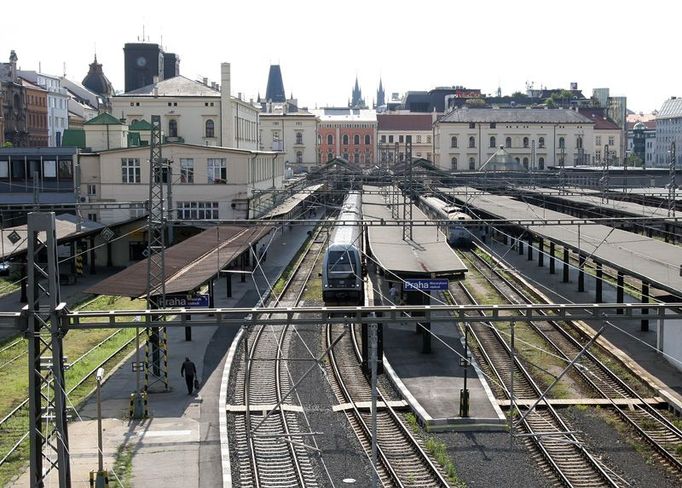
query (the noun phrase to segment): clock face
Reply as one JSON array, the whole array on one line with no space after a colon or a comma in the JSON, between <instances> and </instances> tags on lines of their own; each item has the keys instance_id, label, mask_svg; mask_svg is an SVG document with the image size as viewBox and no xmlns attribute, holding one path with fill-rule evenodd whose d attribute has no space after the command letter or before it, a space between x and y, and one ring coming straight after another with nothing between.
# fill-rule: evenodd
<instances>
[{"instance_id":1,"label":"clock face","mask_svg":"<svg viewBox=\"0 0 682 488\"><path fill-rule=\"evenodd\" d=\"M146 58L145 58L141 56L137 58L136 62L138 67L144 67L146 64Z\"/></svg>"}]
</instances>

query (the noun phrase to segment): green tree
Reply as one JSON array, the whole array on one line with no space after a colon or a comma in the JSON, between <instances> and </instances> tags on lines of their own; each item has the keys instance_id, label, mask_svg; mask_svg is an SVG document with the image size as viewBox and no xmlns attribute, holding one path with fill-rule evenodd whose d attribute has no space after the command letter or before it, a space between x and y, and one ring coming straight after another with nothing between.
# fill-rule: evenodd
<instances>
[{"instance_id":1,"label":"green tree","mask_svg":"<svg viewBox=\"0 0 682 488\"><path fill-rule=\"evenodd\" d=\"M2 147L5 148L9 148L13 147L13 144L9 141L7 141L3 143Z\"/></svg>"},{"instance_id":2,"label":"green tree","mask_svg":"<svg viewBox=\"0 0 682 488\"><path fill-rule=\"evenodd\" d=\"M626 161L626 165L629 167L641 167L643 166L643 162L641 158L636 154L635 153L631 153L627 156Z\"/></svg>"},{"instance_id":3,"label":"green tree","mask_svg":"<svg viewBox=\"0 0 682 488\"><path fill-rule=\"evenodd\" d=\"M556 106L556 104L553 98L550 97L546 99L544 103L549 108L555 108Z\"/></svg>"}]
</instances>

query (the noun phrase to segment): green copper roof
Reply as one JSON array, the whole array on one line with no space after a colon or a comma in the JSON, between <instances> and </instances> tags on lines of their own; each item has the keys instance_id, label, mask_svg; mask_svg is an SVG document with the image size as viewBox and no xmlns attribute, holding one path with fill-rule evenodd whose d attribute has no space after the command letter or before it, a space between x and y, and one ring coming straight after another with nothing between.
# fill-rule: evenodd
<instances>
[{"instance_id":1,"label":"green copper roof","mask_svg":"<svg viewBox=\"0 0 682 488\"><path fill-rule=\"evenodd\" d=\"M128 147L133 147L140 146L140 134L137 132L128 132L127 137Z\"/></svg>"},{"instance_id":2,"label":"green copper roof","mask_svg":"<svg viewBox=\"0 0 682 488\"><path fill-rule=\"evenodd\" d=\"M106 113L103 113L84 123L84 125L122 125L121 121L110 114Z\"/></svg>"},{"instance_id":3,"label":"green copper roof","mask_svg":"<svg viewBox=\"0 0 682 488\"><path fill-rule=\"evenodd\" d=\"M65 129L63 133L62 140L62 146L69 147L77 147L83 149L85 148L86 142L85 131L82 129Z\"/></svg>"},{"instance_id":4,"label":"green copper roof","mask_svg":"<svg viewBox=\"0 0 682 488\"><path fill-rule=\"evenodd\" d=\"M133 131L142 131L146 130L151 131L152 129L152 125L148 122L146 120L142 119L134 122L130 125L129 130Z\"/></svg>"}]
</instances>

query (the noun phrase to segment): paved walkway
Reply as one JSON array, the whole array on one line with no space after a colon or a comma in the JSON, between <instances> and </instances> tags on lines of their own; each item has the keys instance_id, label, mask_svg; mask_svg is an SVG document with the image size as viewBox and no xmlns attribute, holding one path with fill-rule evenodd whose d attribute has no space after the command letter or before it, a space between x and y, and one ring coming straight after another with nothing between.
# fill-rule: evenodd
<instances>
[{"instance_id":1,"label":"paved walkway","mask_svg":"<svg viewBox=\"0 0 682 488\"><path fill-rule=\"evenodd\" d=\"M233 326L198 326L192 328L192 342L185 341L184 328L169 328L169 392L150 394L149 405L152 417L144 422L128 420L129 396L135 389L135 375L131 372L133 358L129 358L124 365L107 378L102 388L103 448L105 469L112 469L116 452L122 445L132 451L132 485L140 487L157 486L167 488L213 488L222 485L219 426L220 410L218 400L225 355L239 327ZM215 286L215 307L249 307L255 305L268 287L267 282L273 284L306 239L308 227L297 226L290 230L276 233L270 244L262 272L256 276L257 286L249 275L245 283L241 283L238 274L232 277L232 298L226 298L226 279L218 279ZM96 405L93 398L80 412L82 421L75 421L69 425L72 478L72 487L89 487L89 472L97 467ZM186 355L195 362L202 385L198 393L189 396L179 370ZM28 477L25 473L14 486L21 487L28 486Z\"/></svg>"},{"instance_id":2,"label":"paved walkway","mask_svg":"<svg viewBox=\"0 0 682 488\"><path fill-rule=\"evenodd\" d=\"M467 382L470 398L469 417L460 417L460 392L464 387L464 368L460 366L460 359L465 355L460 330L452 323L431 323L431 332L436 336L431 339L431 352L427 354L422 352L422 333L417 333L414 325L400 324L384 324L384 355L390 365L386 372L428 430L506 430L506 418L498 406L485 380L482 381L476 367L469 368ZM380 289L384 304L391 304L389 287L384 277L370 272L375 289Z\"/></svg>"}]
</instances>

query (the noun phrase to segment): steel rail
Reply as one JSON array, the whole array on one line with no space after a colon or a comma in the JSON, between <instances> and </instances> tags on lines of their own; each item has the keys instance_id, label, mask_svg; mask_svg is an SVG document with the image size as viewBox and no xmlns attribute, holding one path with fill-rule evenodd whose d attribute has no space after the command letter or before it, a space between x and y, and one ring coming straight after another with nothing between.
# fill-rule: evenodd
<instances>
[{"instance_id":1,"label":"steel rail","mask_svg":"<svg viewBox=\"0 0 682 488\"><path fill-rule=\"evenodd\" d=\"M615 384L617 388L609 385L615 392L621 393L622 398L630 398L638 400L638 404L633 407L639 409L646 415L653 419L682 445L682 431L650 405L631 387L606 365L589 351L585 351L584 357L600 370L607 379ZM656 440L633 418L624 411L626 407L616 404L611 396L607 393L596 382L583 368L573 368L583 380L600 395L604 398L610 400L616 411L624 422L629 425L660 454L663 458L677 470L682 472L682 462L669 450ZM486 266L515 293L526 303L531 303L526 294L521 291L512 280L504 276L487 262L475 253L471 253ZM580 343L565 329L561 327L552 317L541 313L546 317L544 321L553 327L574 348L581 349ZM534 322L528 322L538 335L548 342L556 352L569 362L572 358L557 344ZM492 280L488 279L489 283L503 296L510 300L513 300L498 287ZM571 321L565 321L582 335L585 333ZM476 267L480 270L476 264L470 261Z\"/></svg>"}]
</instances>

